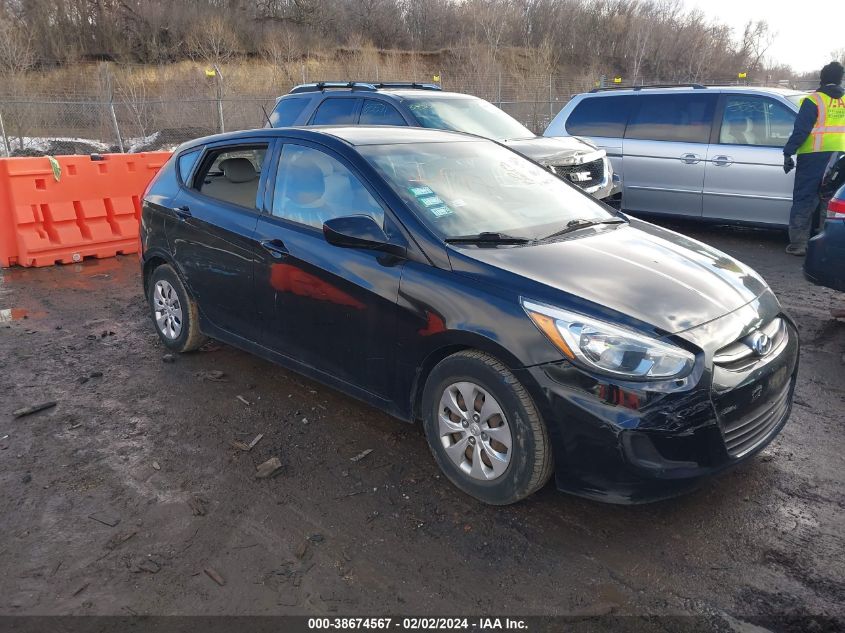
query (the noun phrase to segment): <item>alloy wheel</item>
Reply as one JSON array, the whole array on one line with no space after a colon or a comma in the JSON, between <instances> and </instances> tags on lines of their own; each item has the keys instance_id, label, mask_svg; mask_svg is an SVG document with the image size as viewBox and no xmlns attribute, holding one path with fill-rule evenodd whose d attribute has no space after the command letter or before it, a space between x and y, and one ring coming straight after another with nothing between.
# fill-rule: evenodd
<instances>
[{"instance_id":1,"label":"alloy wheel","mask_svg":"<svg viewBox=\"0 0 845 633\"><path fill-rule=\"evenodd\" d=\"M160 331L166 338L173 340L177 339L182 331L183 321L182 308L176 290L167 280L160 280L155 283L153 298L155 320Z\"/></svg>"}]
</instances>

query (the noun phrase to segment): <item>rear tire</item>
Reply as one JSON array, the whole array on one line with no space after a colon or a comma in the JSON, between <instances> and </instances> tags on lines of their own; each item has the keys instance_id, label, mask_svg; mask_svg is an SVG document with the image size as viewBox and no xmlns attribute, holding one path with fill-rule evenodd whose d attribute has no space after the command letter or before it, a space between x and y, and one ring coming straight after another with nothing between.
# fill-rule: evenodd
<instances>
[{"instance_id":1,"label":"rear tire","mask_svg":"<svg viewBox=\"0 0 845 633\"><path fill-rule=\"evenodd\" d=\"M152 271L148 285L148 302L153 323L160 339L168 349L179 353L191 351L200 347L207 340L199 328L198 308L195 301L190 297L183 283L171 266L164 263Z\"/></svg>"},{"instance_id":2,"label":"rear tire","mask_svg":"<svg viewBox=\"0 0 845 633\"><path fill-rule=\"evenodd\" d=\"M553 470L553 459L547 429L528 392L507 367L494 357L479 351L462 351L446 358L433 369L426 382L423 395L423 419L427 440L437 463L448 479L458 488L479 500L492 505L505 505L517 502L532 494L547 482Z\"/></svg>"}]
</instances>

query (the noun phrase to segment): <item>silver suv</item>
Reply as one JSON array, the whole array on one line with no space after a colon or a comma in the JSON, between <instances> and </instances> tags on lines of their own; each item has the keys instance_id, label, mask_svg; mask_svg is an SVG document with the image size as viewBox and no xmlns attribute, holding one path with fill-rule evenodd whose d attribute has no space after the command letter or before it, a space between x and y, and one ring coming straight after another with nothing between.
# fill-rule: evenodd
<instances>
[{"instance_id":1,"label":"silver suv","mask_svg":"<svg viewBox=\"0 0 845 633\"><path fill-rule=\"evenodd\" d=\"M788 226L794 174L784 175L782 149L791 133L800 102L806 93L774 88L732 87L709 87L691 84L681 87L647 87L628 89L599 89L575 96L554 119L543 135L549 137L584 136L606 151L622 181L622 209L635 213L658 214L763 225Z\"/></svg>"}]
</instances>

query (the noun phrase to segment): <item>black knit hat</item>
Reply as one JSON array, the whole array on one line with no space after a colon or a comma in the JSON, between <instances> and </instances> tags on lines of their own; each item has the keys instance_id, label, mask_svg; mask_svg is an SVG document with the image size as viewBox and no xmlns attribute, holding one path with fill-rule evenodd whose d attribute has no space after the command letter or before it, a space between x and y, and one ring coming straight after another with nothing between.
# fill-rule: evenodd
<instances>
[{"instance_id":1,"label":"black knit hat","mask_svg":"<svg viewBox=\"0 0 845 633\"><path fill-rule=\"evenodd\" d=\"M820 74L820 81L821 85L834 84L839 84L842 82L844 70L842 64L837 61L833 61L822 68Z\"/></svg>"}]
</instances>

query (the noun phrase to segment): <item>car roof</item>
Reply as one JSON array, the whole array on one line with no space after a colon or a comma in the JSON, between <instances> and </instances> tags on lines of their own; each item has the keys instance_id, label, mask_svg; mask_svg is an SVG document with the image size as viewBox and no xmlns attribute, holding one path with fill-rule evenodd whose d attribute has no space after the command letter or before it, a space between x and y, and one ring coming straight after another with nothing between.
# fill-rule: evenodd
<instances>
[{"instance_id":1,"label":"car roof","mask_svg":"<svg viewBox=\"0 0 845 633\"><path fill-rule=\"evenodd\" d=\"M582 94L594 96L637 95L675 93L698 93L705 94L709 92L734 92L747 93L776 94L784 97L807 94L808 92L789 88L752 86L730 85L719 86L714 84L713 86L697 87L683 86L675 87L669 86L656 88L615 88Z\"/></svg>"},{"instance_id":2,"label":"car roof","mask_svg":"<svg viewBox=\"0 0 845 633\"><path fill-rule=\"evenodd\" d=\"M427 128L396 126L311 126L307 127L272 128L261 128L231 132L198 138L181 145L177 150L179 152L211 143L233 141L243 141L248 142L252 139L272 137L286 137L317 141L328 137L339 140L351 146L382 145L419 143L492 142L477 136L459 132Z\"/></svg>"},{"instance_id":3,"label":"car roof","mask_svg":"<svg viewBox=\"0 0 845 633\"><path fill-rule=\"evenodd\" d=\"M413 97L438 98L455 98L474 99L479 98L472 95L461 93L415 89L394 89L387 88L380 89L376 92L389 94L401 97Z\"/></svg>"}]
</instances>

